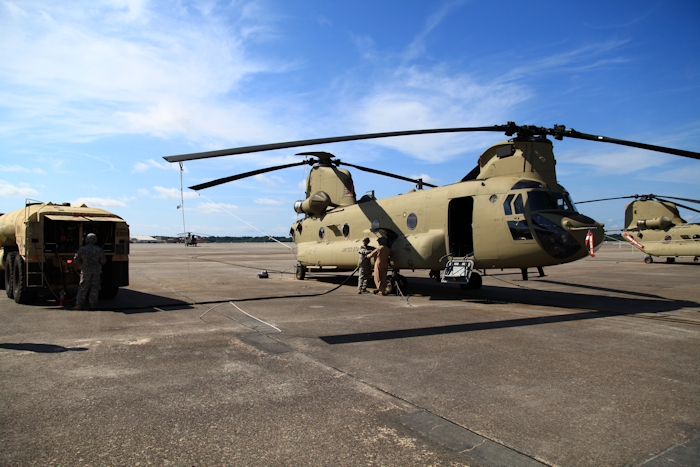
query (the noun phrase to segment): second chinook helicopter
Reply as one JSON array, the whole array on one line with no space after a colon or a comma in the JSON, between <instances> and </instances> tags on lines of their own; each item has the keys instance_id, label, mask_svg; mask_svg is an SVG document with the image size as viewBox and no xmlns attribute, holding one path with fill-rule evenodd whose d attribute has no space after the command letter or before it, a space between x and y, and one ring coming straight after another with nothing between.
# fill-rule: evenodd
<instances>
[{"instance_id":1,"label":"second chinook helicopter","mask_svg":"<svg viewBox=\"0 0 700 467\"><path fill-rule=\"evenodd\" d=\"M678 206L699 213L700 210L669 200L671 199L700 204L700 200L665 196L661 197L653 194L647 195L638 195L583 201L576 204L623 199L636 198L625 207L625 227L622 232L623 238L636 248L647 255L644 260L648 264L654 262L653 257L665 257L667 263L673 263L679 257L692 257L696 263L700 258L700 224L687 222L680 217Z\"/></svg>"},{"instance_id":2,"label":"second chinook helicopter","mask_svg":"<svg viewBox=\"0 0 700 467\"><path fill-rule=\"evenodd\" d=\"M511 122L505 125L377 133L287 142L165 157L168 162L180 162L205 158L348 141L422 134L487 131L504 133L511 138L489 148L480 156L477 166L458 182L439 187L417 180L344 162L323 151L300 153L311 158L301 162L265 168L189 187L198 190L271 171L308 164L313 166L306 181L306 198L295 203L295 211L306 216L291 226L290 233L298 247L296 279L304 279L307 271L353 271L357 264L357 252L363 237L385 238L390 249L393 274L388 287L406 290L406 279L399 273L403 269L426 269L436 280L459 282L463 288L473 289L481 287L482 280L476 269L519 268L526 280L528 268L567 263L584 257L603 241L603 225L578 212L566 189L557 182L555 160L549 135L559 140L566 137L613 143L700 159L699 153L585 134L556 124L553 128L521 126ZM340 165L416 183L417 188L405 194L382 199L366 195L357 200L351 174Z\"/></svg>"}]
</instances>

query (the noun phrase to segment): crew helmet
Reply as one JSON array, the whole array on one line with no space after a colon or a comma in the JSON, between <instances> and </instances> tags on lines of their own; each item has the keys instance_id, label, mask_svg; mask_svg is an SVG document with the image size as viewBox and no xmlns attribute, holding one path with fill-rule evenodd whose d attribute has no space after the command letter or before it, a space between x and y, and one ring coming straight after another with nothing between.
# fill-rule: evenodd
<instances>
[{"instance_id":1,"label":"crew helmet","mask_svg":"<svg viewBox=\"0 0 700 467\"><path fill-rule=\"evenodd\" d=\"M89 233L86 237L86 243L91 244L96 244L97 240L97 236L93 233Z\"/></svg>"}]
</instances>

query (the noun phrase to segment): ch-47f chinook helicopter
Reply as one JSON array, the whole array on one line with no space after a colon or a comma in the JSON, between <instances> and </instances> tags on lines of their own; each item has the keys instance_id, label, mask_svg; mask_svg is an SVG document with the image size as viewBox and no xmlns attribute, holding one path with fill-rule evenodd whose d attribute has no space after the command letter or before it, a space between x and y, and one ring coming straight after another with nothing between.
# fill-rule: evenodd
<instances>
[{"instance_id":1,"label":"ch-47f chinook helicopter","mask_svg":"<svg viewBox=\"0 0 700 467\"><path fill-rule=\"evenodd\" d=\"M431 271L429 276L443 282L454 281L468 289L480 288L482 280L476 269L519 268L526 280L528 268L549 266L573 261L584 257L603 241L603 225L579 213L566 190L557 182L551 136L558 140L567 137L617 144L700 159L699 153L586 134L556 124L553 128L520 126L510 121L507 125L390 132L303 140L165 157L168 162L181 162L206 158L340 142L423 134L469 132L503 132L510 138L487 149L478 160L478 165L459 182L439 187L406 177L343 162L329 153L320 151L299 153L311 159L295 163L265 168L219 179L190 187L198 190L276 170L308 164L313 165L306 182L306 199L296 202L293 209L306 217L292 225L290 232L298 248L296 278L303 280L307 271L353 271L357 264L357 251L363 237L382 238L390 248L393 274L388 286L406 291L406 279L399 274L402 269L423 269ZM361 170L416 183L417 189L401 195L380 199L367 195L357 200L350 171L338 168L341 164Z\"/></svg>"},{"instance_id":2,"label":"ch-47f chinook helicopter","mask_svg":"<svg viewBox=\"0 0 700 467\"><path fill-rule=\"evenodd\" d=\"M653 194L648 195L637 195L585 201L576 204L622 199L635 198L634 202L628 203L625 209L625 227L622 232L622 238L647 255L644 260L648 264L653 263L653 256L666 257L666 263L674 263L677 257L692 257L697 262L700 258L700 223L688 223L682 219L678 210L678 206L699 213L700 210L675 202L668 199L678 200L700 204L700 200L665 196L661 197Z\"/></svg>"}]
</instances>

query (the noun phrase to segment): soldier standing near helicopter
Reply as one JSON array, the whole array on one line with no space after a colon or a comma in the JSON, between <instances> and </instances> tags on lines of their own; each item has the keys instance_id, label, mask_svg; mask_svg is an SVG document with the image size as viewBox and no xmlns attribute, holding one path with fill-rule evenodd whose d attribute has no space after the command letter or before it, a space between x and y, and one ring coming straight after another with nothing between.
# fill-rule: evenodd
<instances>
[{"instance_id":1,"label":"soldier standing near helicopter","mask_svg":"<svg viewBox=\"0 0 700 467\"><path fill-rule=\"evenodd\" d=\"M391 252L389 248L385 244L387 240L381 236L378 240L379 246L368 254L368 258L376 257L374 269L374 279L377 290L374 292L378 295L384 295L384 291L386 287L387 275L389 263L389 259Z\"/></svg>"},{"instance_id":2,"label":"soldier standing near helicopter","mask_svg":"<svg viewBox=\"0 0 700 467\"><path fill-rule=\"evenodd\" d=\"M99 292L101 288L101 278L102 267L106 262L106 257L102 248L96 245L97 239L95 233L90 233L86 236L85 245L80 248L74 257L74 264L78 265L81 269L81 275L74 310L82 310L82 308L89 290L89 296L88 301L91 309L95 309L97 305Z\"/></svg>"},{"instance_id":3,"label":"soldier standing near helicopter","mask_svg":"<svg viewBox=\"0 0 700 467\"><path fill-rule=\"evenodd\" d=\"M371 263L368 255L375 249L369 246L370 239L366 237L362 239L363 244L358 251L359 256L358 263L358 294L366 292L368 279L370 278L371 272Z\"/></svg>"}]
</instances>

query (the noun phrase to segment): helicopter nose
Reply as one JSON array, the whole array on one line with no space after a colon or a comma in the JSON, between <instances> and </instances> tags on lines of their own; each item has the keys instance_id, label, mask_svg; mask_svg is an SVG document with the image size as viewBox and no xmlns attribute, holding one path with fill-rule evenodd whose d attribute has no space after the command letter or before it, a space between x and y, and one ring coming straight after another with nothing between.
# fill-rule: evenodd
<instances>
[{"instance_id":1,"label":"helicopter nose","mask_svg":"<svg viewBox=\"0 0 700 467\"><path fill-rule=\"evenodd\" d=\"M587 249L585 239L590 230L593 234L595 247L603 242L603 226L592 219L578 214L564 216L553 213L538 213L531 216L535 235L545 252L558 259L582 257Z\"/></svg>"},{"instance_id":2,"label":"helicopter nose","mask_svg":"<svg viewBox=\"0 0 700 467\"><path fill-rule=\"evenodd\" d=\"M580 242L585 246L586 237L590 231L593 236L593 243L596 249L603 243L604 237L604 224L596 221L586 216L579 214L573 216L563 217L561 225L575 237Z\"/></svg>"}]
</instances>

